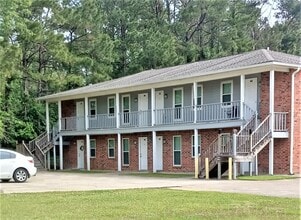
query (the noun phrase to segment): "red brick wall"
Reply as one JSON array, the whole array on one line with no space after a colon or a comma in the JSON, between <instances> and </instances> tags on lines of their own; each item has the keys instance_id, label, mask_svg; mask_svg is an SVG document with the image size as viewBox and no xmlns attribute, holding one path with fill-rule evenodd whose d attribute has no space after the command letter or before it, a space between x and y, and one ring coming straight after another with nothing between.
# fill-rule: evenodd
<instances>
[{"instance_id":1,"label":"red brick wall","mask_svg":"<svg viewBox=\"0 0 301 220\"><path fill-rule=\"evenodd\" d=\"M294 112L295 114L294 119L295 117L294 126L294 147L293 166L293 172L296 173L300 174L301 172L301 71L295 75L295 105Z\"/></svg>"},{"instance_id":2,"label":"red brick wall","mask_svg":"<svg viewBox=\"0 0 301 220\"><path fill-rule=\"evenodd\" d=\"M290 132L290 124L291 102L291 77L293 70L289 73L275 72L275 87L274 112L289 112L287 119L287 127ZM290 138L277 139L278 138L274 140L274 174L288 174L289 172ZM261 121L268 115L269 111L269 73L263 73L261 80L260 103L260 111L259 113ZM295 101L299 107L299 111L296 111L297 107L295 106L295 112L299 112L299 130L297 129L294 133L294 139L296 143L299 143L299 148L295 143L294 156L294 170L299 170L300 174L300 98L298 102L298 100ZM258 157L259 173L268 173L269 167L269 149L268 145L259 153ZM300 76L298 75L299 83L296 76L295 86L299 88L298 92L296 92L295 97L300 97L300 80ZM295 119L295 130L298 125Z\"/></svg>"}]
</instances>

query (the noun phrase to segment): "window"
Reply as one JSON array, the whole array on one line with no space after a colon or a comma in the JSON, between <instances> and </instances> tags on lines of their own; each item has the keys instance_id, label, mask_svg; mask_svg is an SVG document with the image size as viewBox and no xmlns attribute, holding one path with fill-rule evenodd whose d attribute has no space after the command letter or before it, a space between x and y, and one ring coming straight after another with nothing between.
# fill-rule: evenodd
<instances>
[{"instance_id":1,"label":"window","mask_svg":"<svg viewBox=\"0 0 301 220\"><path fill-rule=\"evenodd\" d=\"M97 113L97 104L96 99L90 99L89 102L89 115L91 118L95 118Z\"/></svg>"},{"instance_id":2,"label":"window","mask_svg":"<svg viewBox=\"0 0 301 220\"><path fill-rule=\"evenodd\" d=\"M197 101L196 105L199 106L203 105L203 87L202 85L198 85L197 88L197 93L196 98L197 96ZM192 103L194 103L194 90L192 86Z\"/></svg>"},{"instance_id":3,"label":"window","mask_svg":"<svg viewBox=\"0 0 301 220\"><path fill-rule=\"evenodd\" d=\"M223 104L223 106L231 105L232 100L233 98L233 94L232 81L226 81L221 83L221 101Z\"/></svg>"},{"instance_id":4,"label":"window","mask_svg":"<svg viewBox=\"0 0 301 220\"><path fill-rule=\"evenodd\" d=\"M91 139L90 142L90 158L95 158L96 156L96 140L95 139Z\"/></svg>"},{"instance_id":5,"label":"window","mask_svg":"<svg viewBox=\"0 0 301 220\"><path fill-rule=\"evenodd\" d=\"M115 139L108 139L108 157L110 158L114 158L115 156Z\"/></svg>"},{"instance_id":6,"label":"window","mask_svg":"<svg viewBox=\"0 0 301 220\"><path fill-rule=\"evenodd\" d=\"M174 136L173 139L173 165L176 166L180 166L181 164L181 136Z\"/></svg>"},{"instance_id":7,"label":"window","mask_svg":"<svg viewBox=\"0 0 301 220\"><path fill-rule=\"evenodd\" d=\"M195 146L194 139L194 135L192 135L192 142L191 140L192 146L192 157L195 157ZM201 151L201 137L202 136L198 135L198 152L200 155Z\"/></svg>"},{"instance_id":8,"label":"window","mask_svg":"<svg viewBox=\"0 0 301 220\"><path fill-rule=\"evenodd\" d=\"M11 159L16 158L16 155L13 153L2 151L0 153L0 159Z\"/></svg>"},{"instance_id":9,"label":"window","mask_svg":"<svg viewBox=\"0 0 301 220\"><path fill-rule=\"evenodd\" d=\"M174 89L174 106L175 110L174 115L174 119L182 119L182 115L183 99L183 89L181 88L176 88L178 89Z\"/></svg>"},{"instance_id":10,"label":"window","mask_svg":"<svg viewBox=\"0 0 301 220\"><path fill-rule=\"evenodd\" d=\"M115 115L115 97L108 97L108 111L109 117L114 117Z\"/></svg>"},{"instance_id":11,"label":"window","mask_svg":"<svg viewBox=\"0 0 301 220\"><path fill-rule=\"evenodd\" d=\"M129 140L128 138L124 138L125 139L122 139L123 155L123 164L124 166L128 166L129 164Z\"/></svg>"},{"instance_id":12,"label":"window","mask_svg":"<svg viewBox=\"0 0 301 220\"><path fill-rule=\"evenodd\" d=\"M123 118L123 123L129 123L129 119L130 105L130 96L128 95L124 95L122 98L122 102Z\"/></svg>"}]
</instances>

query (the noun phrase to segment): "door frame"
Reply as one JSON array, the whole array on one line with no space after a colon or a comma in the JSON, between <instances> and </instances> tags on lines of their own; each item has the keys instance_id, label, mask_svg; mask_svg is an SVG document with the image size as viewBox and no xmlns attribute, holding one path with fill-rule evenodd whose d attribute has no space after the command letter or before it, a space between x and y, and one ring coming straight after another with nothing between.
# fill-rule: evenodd
<instances>
[{"instance_id":1,"label":"door frame","mask_svg":"<svg viewBox=\"0 0 301 220\"><path fill-rule=\"evenodd\" d=\"M163 136L157 136L156 139L156 159L155 157L156 161L156 170L159 171L163 170ZM160 145L158 144L161 143Z\"/></svg>"},{"instance_id":2,"label":"door frame","mask_svg":"<svg viewBox=\"0 0 301 220\"><path fill-rule=\"evenodd\" d=\"M139 171L146 170L148 170L148 150L147 137L139 137L138 140L138 145L139 153L138 151L139 159ZM145 145L142 145L142 143L145 143ZM141 148L144 147L144 149ZM142 161L143 160L145 161Z\"/></svg>"},{"instance_id":3,"label":"door frame","mask_svg":"<svg viewBox=\"0 0 301 220\"><path fill-rule=\"evenodd\" d=\"M77 139L77 168L80 169L84 169L85 165L85 148L84 141L83 139L79 139L78 141Z\"/></svg>"},{"instance_id":4,"label":"door frame","mask_svg":"<svg viewBox=\"0 0 301 220\"><path fill-rule=\"evenodd\" d=\"M85 126L85 110L84 101L77 101L76 104L76 128L74 129L79 130L83 130ZM79 112L79 106L81 106L81 112L83 112L83 115L80 115Z\"/></svg>"}]
</instances>

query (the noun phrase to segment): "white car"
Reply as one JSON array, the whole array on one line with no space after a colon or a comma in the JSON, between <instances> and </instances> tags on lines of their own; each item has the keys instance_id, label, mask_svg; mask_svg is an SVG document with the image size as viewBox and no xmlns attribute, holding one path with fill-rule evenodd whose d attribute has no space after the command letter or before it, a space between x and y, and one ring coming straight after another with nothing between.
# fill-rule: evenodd
<instances>
[{"instance_id":1,"label":"white car","mask_svg":"<svg viewBox=\"0 0 301 220\"><path fill-rule=\"evenodd\" d=\"M34 162L33 158L29 156L25 156L17 152L10 150L4 149L0 149L0 178L2 182L7 182L11 179L13 178L15 182L24 182L29 178L32 176L35 176L37 172L37 168L34 166Z\"/></svg>"}]
</instances>

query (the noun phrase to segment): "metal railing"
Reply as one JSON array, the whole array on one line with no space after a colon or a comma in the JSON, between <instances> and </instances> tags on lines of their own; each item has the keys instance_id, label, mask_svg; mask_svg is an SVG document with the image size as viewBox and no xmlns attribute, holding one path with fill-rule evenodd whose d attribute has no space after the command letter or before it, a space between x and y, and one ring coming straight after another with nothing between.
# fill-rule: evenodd
<instances>
[{"instance_id":1,"label":"metal railing","mask_svg":"<svg viewBox=\"0 0 301 220\"><path fill-rule=\"evenodd\" d=\"M287 118L288 112L275 112L274 115L274 127L273 131L279 132L288 131L287 126Z\"/></svg>"},{"instance_id":2,"label":"metal railing","mask_svg":"<svg viewBox=\"0 0 301 220\"><path fill-rule=\"evenodd\" d=\"M106 114L97 114L99 115L92 116L88 116L89 124L89 129L102 129L115 128L116 126L116 117L114 115Z\"/></svg>"},{"instance_id":3,"label":"metal railing","mask_svg":"<svg viewBox=\"0 0 301 220\"><path fill-rule=\"evenodd\" d=\"M253 151L254 148L269 135L271 131L270 124L270 120L271 114L269 114L261 123L255 130L251 135L250 138L250 144L251 148L250 151Z\"/></svg>"},{"instance_id":4,"label":"metal railing","mask_svg":"<svg viewBox=\"0 0 301 220\"><path fill-rule=\"evenodd\" d=\"M121 113L119 114L120 120L120 127L124 128L129 127L147 127L151 126L151 110L146 110L144 111L127 112Z\"/></svg>"},{"instance_id":5,"label":"metal railing","mask_svg":"<svg viewBox=\"0 0 301 220\"><path fill-rule=\"evenodd\" d=\"M155 124L158 125L171 125L175 124L192 123L194 122L194 110L192 106L187 106L189 107L168 108L163 109L159 109L155 110L155 118L156 116Z\"/></svg>"},{"instance_id":6,"label":"metal railing","mask_svg":"<svg viewBox=\"0 0 301 220\"><path fill-rule=\"evenodd\" d=\"M246 153L250 152L251 148L250 143L250 136L256 128L257 124L257 116L256 114L247 122L249 123L245 124L243 128L237 133L236 140L237 147L236 152L239 153Z\"/></svg>"}]
</instances>

